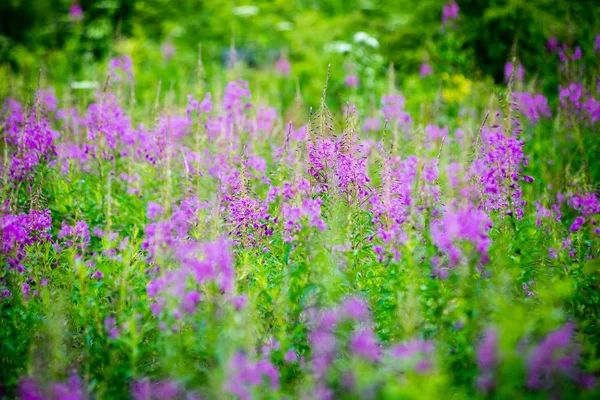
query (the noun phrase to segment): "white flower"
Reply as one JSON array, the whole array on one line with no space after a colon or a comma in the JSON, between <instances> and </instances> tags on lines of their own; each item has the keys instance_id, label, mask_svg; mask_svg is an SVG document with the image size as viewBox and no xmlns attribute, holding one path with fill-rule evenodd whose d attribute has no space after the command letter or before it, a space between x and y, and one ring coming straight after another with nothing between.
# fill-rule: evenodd
<instances>
[{"instance_id":1,"label":"white flower","mask_svg":"<svg viewBox=\"0 0 600 400\"><path fill-rule=\"evenodd\" d=\"M370 47L374 48L378 48L379 46L377 39L364 32L357 32L354 36L354 41L357 43L362 43Z\"/></svg>"},{"instance_id":2,"label":"white flower","mask_svg":"<svg viewBox=\"0 0 600 400\"><path fill-rule=\"evenodd\" d=\"M242 6L234 7L232 11L234 15L236 15L242 17L249 17L258 14L259 9L255 6L247 5L246 6Z\"/></svg>"},{"instance_id":3,"label":"white flower","mask_svg":"<svg viewBox=\"0 0 600 400\"><path fill-rule=\"evenodd\" d=\"M354 36L354 41L358 43L361 43L369 39L370 37L367 33L363 32L357 32Z\"/></svg>"},{"instance_id":4,"label":"white flower","mask_svg":"<svg viewBox=\"0 0 600 400\"><path fill-rule=\"evenodd\" d=\"M294 27L293 23L292 23L288 21L283 21L276 24L275 27L278 31L291 31Z\"/></svg>"},{"instance_id":5,"label":"white flower","mask_svg":"<svg viewBox=\"0 0 600 400\"><path fill-rule=\"evenodd\" d=\"M366 44L371 47L374 48L378 48L379 46L378 40L373 37L370 37L368 41L366 41Z\"/></svg>"},{"instance_id":6,"label":"white flower","mask_svg":"<svg viewBox=\"0 0 600 400\"><path fill-rule=\"evenodd\" d=\"M99 87L99 86L98 82L94 81L75 81L71 83L71 88L74 89L95 89Z\"/></svg>"},{"instance_id":7,"label":"white flower","mask_svg":"<svg viewBox=\"0 0 600 400\"><path fill-rule=\"evenodd\" d=\"M345 53L352 51L352 45L348 43L339 41L338 41L327 44L325 48L327 52L334 52L342 54Z\"/></svg>"}]
</instances>

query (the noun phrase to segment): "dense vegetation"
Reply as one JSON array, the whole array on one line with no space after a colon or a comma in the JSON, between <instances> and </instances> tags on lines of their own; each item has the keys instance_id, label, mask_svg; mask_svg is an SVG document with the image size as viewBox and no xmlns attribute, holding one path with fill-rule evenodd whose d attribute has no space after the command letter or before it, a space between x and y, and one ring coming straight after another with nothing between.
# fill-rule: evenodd
<instances>
[{"instance_id":1,"label":"dense vegetation","mask_svg":"<svg viewBox=\"0 0 600 400\"><path fill-rule=\"evenodd\" d=\"M593 31L598 9L560 1L551 9L542 1L479 4L427 1L403 13L395 1L385 10L368 2L297 1L298 15L286 1L234 7L220 2L183 2L180 8L158 0L133 2L105 1L47 7L36 1L27 12L17 0L0 6L20 15L24 24L3 26L0 131L2 160L0 171L0 397L29 399L366 398L527 398L598 398L600 367L600 260L600 147L596 137L600 124L600 36ZM575 28L565 12L583 16ZM38 12L40 26L26 21ZM498 39L515 32L510 44ZM369 33L352 31L361 23Z\"/></svg>"}]
</instances>

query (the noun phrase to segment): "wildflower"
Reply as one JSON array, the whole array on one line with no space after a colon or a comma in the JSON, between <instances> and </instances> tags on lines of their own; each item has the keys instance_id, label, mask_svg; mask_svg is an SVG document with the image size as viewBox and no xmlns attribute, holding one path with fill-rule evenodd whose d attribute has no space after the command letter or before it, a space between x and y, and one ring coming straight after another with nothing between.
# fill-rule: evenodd
<instances>
[{"instance_id":1,"label":"wildflower","mask_svg":"<svg viewBox=\"0 0 600 400\"><path fill-rule=\"evenodd\" d=\"M433 342L427 340L417 339L412 339L410 341L393 346L390 351L393 356L397 358L409 358L419 354L425 354L432 353L435 348Z\"/></svg>"},{"instance_id":2,"label":"wildflower","mask_svg":"<svg viewBox=\"0 0 600 400\"><path fill-rule=\"evenodd\" d=\"M176 49L172 42L168 41L162 43L161 47L161 51L163 59L167 62L171 60L175 54L176 53Z\"/></svg>"},{"instance_id":3,"label":"wildflower","mask_svg":"<svg viewBox=\"0 0 600 400\"><path fill-rule=\"evenodd\" d=\"M28 300L31 292L31 289L28 283L27 282L23 282L21 286L22 287L22 291L23 297L27 300Z\"/></svg>"},{"instance_id":4,"label":"wildflower","mask_svg":"<svg viewBox=\"0 0 600 400\"><path fill-rule=\"evenodd\" d=\"M116 326L116 321L113 317L109 317L111 316L105 318L104 324L105 328L109 335L110 340L111 339L116 339L120 336L120 332Z\"/></svg>"},{"instance_id":5,"label":"wildflower","mask_svg":"<svg viewBox=\"0 0 600 400\"><path fill-rule=\"evenodd\" d=\"M365 120L363 127L363 130L367 132L372 131L377 131L381 130L382 125L381 120L379 117L369 118L368 116Z\"/></svg>"},{"instance_id":6,"label":"wildflower","mask_svg":"<svg viewBox=\"0 0 600 400\"><path fill-rule=\"evenodd\" d=\"M523 284L522 288L527 297L530 297L535 295L535 294L531 289L531 287L536 283L532 281L530 281L528 282Z\"/></svg>"},{"instance_id":7,"label":"wildflower","mask_svg":"<svg viewBox=\"0 0 600 400\"><path fill-rule=\"evenodd\" d=\"M297 356L295 350L292 348L287 351L284 356L284 361L289 364L294 362L297 360Z\"/></svg>"},{"instance_id":8,"label":"wildflower","mask_svg":"<svg viewBox=\"0 0 600 400\"><path fill-rule=\"evenodd\" d=\"M223 108L228 111L239 112L244 108L249 108L250 104L246 102L246 99L250 99L251 95L247 82L242 80L231 82L227 85L223 98Z\"/></svg>"},{"instance_id":9,"label":"wildflower","mask_svg":"<svg viewBox=\"0 0 600 400\"><path fill-rule=\"evenodd\" d=\"M353 74L346 76L345 80L344 82L345 86L352 88L357 88L359 84L359 81L357 76Z\"/></svg>"},{"instance_id":10,"label":"wildflower","mask_svg":"<svg viewBox=\"0 0 600 400\"><path fill-rule=\"evenodd\" d=\"M394 358L402 361L402 364L407 367L412 368L417 372L422 373L426 373L433 368L433 353L435 349L434 344L430 341L416 338L406 342L392 346L388 351L389 355Z\"/></svg>"},{"instance_id":11,"label":"wildflower","mask_svg":"<svg viewBox=\"0 0 600 400\"><path fill-rule=\"evenodd\" d=\"M447 139L449 131L447 127L442 128L438 126L434 125L427 125L425 129L427 148L431 148L433 142L437 142L441 139Z\"/></svg>"},{"instance_id":12,"label":"wildflower","mask_svg":"<svg viewBox=\"0 0 600 400\"><path fill-rule=\"evenodd\" d=\"M336 52L334 53L344 54L348 53L352 51L352 45L348 43L340 41L336 41L331 43L330 43L325 46L325 51L330 52Z\"/></svg>"},{"instance_id":13,"label":"wildflower","mask_svg":"<svg viewBox=\"0 0 600 400\"><path fill-rule=\"evenodd\" d=\"M459 241L464 240L471 242L481 256L481 261L486 262L488 257L488 250L491 244L491 240L488 235L488 232L491 227L491 222L487 214L481 210L477 209L472 206L467 206L454 209L447 209L439 223L433 224L431 228L432 232L433 242L443 251L448 255L449 259L450 267L454 267L463 256L463 252L459 246Z\"/></svg>"},{"instance_id":14,"label":"wildflower","mask_svg":"<svg viewBox=\"0 0 600 400\"><path fill-rule=\"evenodd\" d=\"M304 213L308 218L308 225L312 227L317 227L320 232L324 231L326 227L326 223L321 219L321 208L322 200L319 198L315 199L303 199L302 209Z\"/></svg>"},{"instance_id":15,"label":"wildflower","mask_svg":"<svg viewBox=\"0 0 600 400\"><path fill-rule=\"evenodd\" d=\"M359 32L355 33L354 38L353 38L356 43L361 43L373 48L378 48L379 46L378 40L364 32Z\"/></svg>"},{"instance_id":16,"label":"wildflower","mask_svg":"<svg viewBox=\"0 0 600 400\"><path fill-rule=\"evenodd\" d=\"M582 217L580 216L576 218L572 224L569 230L570 232L574 232L578 231L582 227L585 222L585 219Z\"/></svg>"},{"instance_id":17,"label":"wildflower","mask_svg":"<svg viewBox=\"0 0 600 400\"><path fill-rule=\"evenodd\" d=\"M542 118L551 119L551 111L548 105L548 102L546 97L540 94L533 95L527 92L513 92L513 98L519 107L519 111L534 124Z\"/></svg>"},{"instance_id":18,"label":"wildflower","mask_svg":"<svg viewBox=\"0 0 600 400\"><path fill-rule=\"evenodd\" d=\"M574 82L565 87L559 85L559 96L560 102L562 107L571 109L576 112L580 112L583 106L582 100L583 92L583 87L581 83L574 83Z\"/></svg>"},{"instance_id":19,"label":"wildflower","mask_svg":"<svg viewBox=\"0 0 600 400\"><path fill-rule=\"evenodd\" d=\"M19 380L18 388L19 398L25 400L44 400L45 398L37 380L34 378L23 378Z\"/></svg>"},{"instance_id":20,"label":"wildflower","mask_svg":"<svg viewBox=\"0 0 600 400\"><path fill-rule=\"evenodd\" d=\"M283 76L289 76L291 71L291 65L289 61L285 56L280 56L277 60L275 64L275 68L278 73Z\"/></svg>"},{"instance_id":21,"label":"wildflower","mask_svg":"<svg viewBox=\"0 0 600 400\"><path fill-rule=\"evenodd\" d=\"M58 100L55 95L54 89L52 87L47 89L40 89L36 91L36 97L38 98L39 104L43 107L45 111L50 112L56 111Z\"/></svg>"},{"instance_id":22,"label":"wildflower","mask_svg":"<svg viewBox=\"0 0 600 400\"><path fill-rule=\"evenodd\" d=\"M238 6L233 8L232 13L237 16L243 17L244 18L253 16L258 14L259 10L258 7L250 5L246 5L242 6Z\"/></svg>"},{"instance_id":23,"label":"wildflower","mask_svg":"<svg viewBox=\"0 0 600 400\"><path fill-rule=\"evenodd\" d=\"M454 1L443 6L442 14L442 18L443 24L446 24L453 20L455 20L458 18L459 8L458 4Z\"/></svg>"},{"instance_id":24,"label":"wildflower","mask_svg":"<svg viewBox=\"0 0 600 400\"><path fill-rule=\"evenodd\" d=\"M433 68L428 64L425 63L421 64L419 71L420 76L423 77L429 76L429 75L433 74Z\"/></svg>"},{"instance_id":25,"label":"wildflower","mask_svg":"<svg viewBox=\"0 0 600 400\"><path fill-rule=\"evenodd\" d=\"M4 164L8 169L8 179L12 182L21 182L33 179L36 175L36 169L41 165L48 164L56 154L55 141L58 137L58 133L52 130L50 122L45 116L38 117L36 111L26 114L21 104L9 98L6 102L0 120L0 124L3 128L6 143L10 152L10 159ZM51 91L46 92L38 91L36 96L41 106L47 109L57 107Z\"/></svg>"},{"instance_id":26,"label":"wildflower","mask_svg":"<svg viewBox=\"0 0 600 400\"><path fill-rule=\"evenodd\" d=\"M366 322L369 317L369 311L368 307L362 299L355 297L347 298L342 305L342 309L346 317L354 320L359 321Z\"/></svg>"},{"instance_id":27,"label":"wildflower","mask_svg":"<svg viewBox=\"0 0 600 400\"><path fill-rule=\"evenodd\" d=\"M50 211L47 209L43 211L31 210L29 214L6 214L0 216L0 253L7 255L7 263L13 268L17 267L22 261L26 259L25 246L33 244L46 242L51 240L51 236L49 233L52 223Z\"/></svg>"},{"instance_id":28,"label":"wildflower","mask_svg":"<svg viewBox=\"0 0 600 400\"><path fill-rule=\"evenodd\" d=\"M526 182L530 183L534 182L534 178L530 176L526 175L523 175L523 180Z\"/></svg>"},{"instance_id":29,"label":"wildflower","mask_svg":"<svg viewBox=\"0 0 600 400\"><path fill-rule=\"evenodd\" d=\"M527 364L527 386L536 389L550 389L558 376L560 376L586 384L587 380L584 375L578 369L577 365L579 358L579 352L573 341L574 325L569 323L556 330L551 332L538 344L532 349L528 357Z\"/></svg>"},{"instance_id":30,"label":"wildflower","mask_svg":"<svg viewBox=\"0 0 600 400\"><path fill-rule=\"evenodd\" d=\"M122 81L129 82L133 80L133 63L132 59L128 55L123 55L125 56L112 58L109 65L110 67L110 75L113 80L118 82Z\"/></svg>"},{"instance_id":31,"label":"wildflower","mask_svg":"<svg viewBox=\"0 0 600 400\"><path fill-rule=\"evenodd\" d=\"M79 21L83 19L83 11L80 5L78 4L74 4L70 7L69 12L69 14L71 18L75 21Z\"/></svg>"},{"instance_id":32,"label":"wildflower","mask_svg":"<svg viewBox=\"0 0 600 400\"><path fill-rule=\"evenodd\" d=\"M231 301L236 310L240 310L246 305L247 301L247 296L245 295L239 295L233 297L232 301Z\"/></svg>"},{"instance_id":33,"label":"wildflower","mask_svg":"<svg viewBox=\"0 0 600 400\"><path fill-rule=\"evenodd\" d=\"M370 360L373 361L378 361L380 357L380 351L377 339L371 329L362 329L353 335L350 341L350 346L352 353Z\"/></svg>"},{"instance_id":34,"label":"wildflower","mask_svg":"<svg viewBox=\"0 0 600 400\"><path fill-rule=\"evenodd\" d=\"M162 399L166 400L175 399L182 391L180 385L175 381L171 380L167 380L152 382L147 379L139 379L132 382L131 387L131 395L134 400L145 400ZM186 398L191 399L189 392Z\"/></svg>"},{"instance_id":35,"label":"wildflower","mask_svg":"<svg viewBox=\"0 0 600 400\"><path fill-rule=\"evenodd\" d=\"M154 202L150 201L148 201L147 206L147 216L149 220L154 220L158 217L163 214L164 210L162 206Z\"/></svg>"},{"instance_id":36,"label":"wildflower","mask_svg":"<svg viewBox=\"0 0 600 400\"><path fill-rule=\"evenodd\" d=\"M484 339L479 344L477 351L477 362L479 370L479 374L477 380L477 385L480 390L484 392L488 392L495 386L494 373L498 363L498 356L497 352L498 342L496 332L492 327L485 332Z\"/></svg>"},{"instance_id":37,"label":"wildflower","mask_svg":"<svg viewBox=\"0 0 600 400\"><path fill-rule=\"evenodd\" d=\"M69 378L66 383L56 383L54 386L54 395L56 400L84 400L86 397L85 393L82 387L81 381L77 375L73 373Z\"/></svg>"},{"instance_id":38,"label":"wildflower","mask_svg":"<svg viewBox=\"0 0 600 400\"><path fill-rule=\"evenodd\" d=\"M519 63L518 65L517 63L517 68L514 74L514 79L521 81L524 79L524 69L523 65ZM513 73L513 63L508 61L505 65L504 73L505 75L505 79L508 80Z\"/></svg>"},{"instance_id":39,"label":"wildflower","mask_svg":"<svg viewBox=\"0 0 600 400\"><path fill-rule=\"evenodd\" d=\"M556 36L553 36L548 39L546 44L548 51L553 52L554 52L558 51L559 47L558 38L557 40Z\"/></svg>"},{"instance_id":40,"label":"wildflower","mask_svg":"<svg viewBox=\"0 0 600 400\"><path fill-rule=\"evenodd\" d=\"M255 361L250 359L243 353L237 351L231 359L228 366L228 376L224 386L224 390L242 399L250 399L253 387L261 385L265 377L269 381L271 390L277 390L279 387L279 373L276 367L269 361L263 359Z\"/></svg>"}]
</instances>

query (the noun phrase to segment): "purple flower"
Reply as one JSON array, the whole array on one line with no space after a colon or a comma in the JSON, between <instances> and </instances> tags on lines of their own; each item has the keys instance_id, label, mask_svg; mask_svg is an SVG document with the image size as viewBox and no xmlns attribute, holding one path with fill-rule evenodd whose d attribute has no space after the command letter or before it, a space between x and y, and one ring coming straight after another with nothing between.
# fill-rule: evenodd
<instances>
[{"instance_id":1,"label":"purple flower","mask_svg":"<svg viewBox=\"0 0 600 400\"><path fill-rule=\"evenodd\" d=\"M277 59L277 60L275 64L275 68L278 73L283 76L289 76L291 72L291 65L287 57L282 56Z\"/></svg>"},{"instance_id":2,"label":"purple flower","mask_svg":"<svg viewBox=\"0 0 600 400\"><path fill-rule=\"evenodd\" d=\"M431 226L433 241L438 247L448 255L449 259L450 267L455 266L464 255L459 243L464 240L471 242L483 261L487 260L487 255L491 242L488 233L491 226L491 222L489 216L483 211L472 206L467 206L455 210L451 209L446 210L441 220L437 223Z\"/></svg>"},{"instance_id":3,"label":"purple flower","mask_svg":"<svg viewBox=\"0 0 600 400\"><path fill-rule=\"evenodd\" d=\"M359 80L357 75L353 74L349 74L351 75L347 75L344 81L345 86L348 87L353 88L357 88L359 84Z\"/></svg>"},{"instance_id":4,"label":"purple flower","mask_svg":"<svg viewBox=\"0 0 600 400\"><path fill-rule=\"evenodd\" d=\"M176 398L180 390L179 386L176 381L170 380L165 380L167 381L160 382L156 384L154 390L153 389L154 394L157 399L163 399L167 400Z\"/></svg>"},{"instance_id":5,"label":"purple flower","mask_svg":"<svg viewBox=\"0 0 600 400\"><path fill-rule=\"evenodd\" d=\"M570 198L567 203L571 207L576 210L583 216L589 217L595 214L600 214L600 200L595 193L584 193L576 195Z\"/></svg>"},{"instance_id":6,"label":"purple flower","mask_svg":"<svg viewBox=\"0 0 600 400\"><path fill-rule=\"evenodd\" d=\"M163 59L167 62L172 59L176 52L176 49L174 45L169 41L167 41L162 43L161 47L161 51Z\"/></svg>"},{"instance_id":7,"label":"purple flower","mask_svg":"<svg viewBox=\"0 0 600 400\"><path fill-rule=\"evenodd\" d=\"M43 393L39 385L38 381L34 378L23 378L19 380L18 388L19 398L23 400L43 400L46 398Z\"/></svg>"},{"instance_id":8,"label":"purple flower","mask_svg":"<svg viewBox=\"0 0 600 400\"><path fill-rule=\"evenodd\" d=\"M191 314L195 312L196 308L199 303L201 299L201 294L197 291L194 290L186 293L182 302L182 306L183 310L189 314Z\"/></svg>"},{"instance_id":9,"label":"purple flower","mask_svg":"<svg viewBox=\"0 0 600 400\"><path fill-rule=\"evenodd\" d=\"M527 386L536 389L550 389L558 376L562 376L577 381L581 373L578 368L579 353L578 348L573 342L574 325L570 323L550 333L537 345L531 350L527 362ZM581 383L585 384L585 380L582 380Z\"/></svg>"},{"instance_id":10,"label":"purple flower","mask_svg":"<svg viewBox=\"0 0 600 400\"><path fill-rule=\"evenodd\" d=\"M148 201L147 206L147 216L149 220L154 220L158 217L163 214L164 210L162 206L157 203L150 201Z\"/></svg>"},{"instance_id":11,"label":"purple flower","mask_svg":"<svg viewBox=\"0 0 600 400\"><path fill-rule=\"evenodd\" d=\"M245 295L237 295L239 296L234 296L231 301L236 310L240 310L246 305L247 301L247 296Z\"/></svg>"},{"instance_id":12,"label":"purple flower","mask_svg":"<svg viewBox=\"0 0 600 400\"><path fill-rule=\"evenodd\" d=\"M413 339L407 342L393 346L390 350L391 355L397 358L410 358L419 355L428 354L433 352L435 348L433 342L427 340L417 339Z\"/></svg>"},{"instance_id":13,"label":"purple flower","mask_svg":"<svg viewBox=\"0 0 600 400\"><path fill-rule=\"evenodd\" d=\"M118 57L111 59L109 66L110 68L110 75L113 80L117 82L123 81L128 82L133 81L133 61L129 56L125 55L120 58Z\"/></svg>"},{"instance_id":14,"label":"purple flower","mask_svg":"<svg viewBox=\"0 0 600 400\"><path fill-rule=\"evenodd\" d=\"M234 395L244 400L252 398L251 396L253 387L261 385L265 378L269 381L271 390L278 390L280 377L277 368L271 362L264 359L254 361L250 359L243 353L237 351L231 359L228 366L227 377L224 387L225 391Z\"/></svg>"},{"instance_id":15,"label":"purple flower","mask_svg":"<svg viewBox=\"0 0 600 400\"><path fill-rule=\"evenodd\" d=\"M559 97L561 104L562 108L567 108L573 111L578 113L582 110L583 104L582 100L583 92L583 87L581 83L577 83L571 82L567 87L559 86Z\"/></svg>"},{"instance_id":16,"label":"purple flower","mask_svg":"<svg viewBox=\"0 0 600 400\"><path fill-rule=\"evenodd\" d=\"M531 289L531 287L535 285L535 282L531 281L528 282L523 284L522 288L527 297L530 297L535 295L535 294Z\"/></svg>"},{"instance_id":17,"label":"purple flower","mask_svg":"<svg viewBox=\"0 0 600 400\"><path fill-rule=\"evenodd\" d=\"M56 100L53 96L52 90L38 90L36 94L35 106L40 105L40 112L25 112L22 105L10 98L7 99L2 110L0 121L5 139L9 157L2 168L7 167L4 174L10 182L23 182L27 180L32 181L37 174L38 166L47 165L56 155L56 149L55 142L59 134L50 128L51 124L47 118L44 111L50 111L56 107Z\"/></svg>"},{"instance_id":18,"label":"purple flower","mask_svg":"<svg viewBox=\"0 0 600 400\"><path fill-rule=\"evenodd\" d=\"M246 99L249 99L251 95L247 82L242 80L231 82L227 84L223 98L223 108L228 111L240 112L244 108L248 106L248 103L246 103Z\"/></svg>"},{"instance_id":19,"label":"purple flower","mask_svg":"<svg viewBox=\"0 0 600 400\"><path fill-rule=\"evenodd\" d=\"M582 227L585 222L585 219L582 217L580 216L576 218L572 224L569 230L570 232L574 232L578 231Z\"/></svg>"},{"instance_id":20,"label":"purple flower","mask_svg":"<svg viewBox=\"0 0 600 400\"><path fill-rule=\"evenodd\" d=\"M181 388L179 384L172 380L167 380L155 382L151 382L147 379L134 380L131 386L131 395L134 400L164 400L175 399L181 393ZM188 392L188 398L192 398Z\"/></svg>"},{"instance_id":21,"label":"purple flower","mask_svg":"<svg viewBox=\"0 0 600 400\"><path fill-rule=\"evenodd\" d=\"M208 113L212 111L213 105L212 107L211 94L207 92L203 100L200 104L200 110L205 113Z\"/></svg>"},{"instance_id":22,"label":"purple flower","mask_svg":"<svg viewBox=\"0 0 600 400\"><path fill-rule=\"evenodd\" d=\"M449 131L447 127L442 128L436 125L427 125L425 128L426 141L426 145L429 150L433 145L434 147L434 142L438 142L443 139L444 140L448 138L448 133Z\"/></svg>"},{"instance_id":23,"label":"purple flower","mask_svg":"<svg viewBox=\"0 0 600 400\"><path fill-rule=\"evenodd\" d=\"M109 338L112 339L116 339L120 336L120 332L118 328L116 326L116 321L113 316L112 318L111 316L105 318L104 325L106 330L109 334Z\"/></svg>"},{"instance_id":24,"label":"purple flower","mask_svg":"<svg viewBox=\"0 0 600 400\"><path fill-rule=\"evenodd\" d=\"M83 400L87 397L81 385L81 382L79 378L76 374L72 374L66 383L56 383L54 386L54 395L56 400Z\"/></svg>"},{"instance_id":25,"label":"purple flower","mask_svg":"<svg viewBox=\"0 0 600 400\"><path fill-rule=\"evenodd\" d=\"M150 382L146 379L136 380L132 382L131 387L131 395L134 400L150 400L151 396L150 392L151 388Z\"/></svg>"},{"instance_id":26,"label":"purple flower","mask_svg":"<svg viewBox=\"0 0 600 400\"><path fill-rule=\"evenodd\" d=\"M551 118L551 111L546 97L540 94L533 95L527 92L513 92L513 98L519 107L519 111L534 124L542 117L549 119Z\"/></svg>"},{"instance_id":27,"label":"purple flower","mask_svg":"<svg viewBox=\"0 0 600 400\"><path fill-rule=\"evenodd\" d=\"M408 113L403 110L405 102L405 98L401 95L383 95L381 99L382 107L381 112L386 120L393 124L401 127L407 129L411 125L413 121L411 117Z\"/></svg>"},{"instance_id":28,"label":"purple flower","mask_svg":"<svg viewBox=\"0 0 600 400\"><path fill-rule=\"evenodd\" d=\"M355 297L347 298L342 305L342 311L346 317L354 320L364 322L368 321L369 317L369 310L367 305L362 299Z\"/></svg>"},{"instance_id":29,"label":"purple flower","mask_svg":"<svg viewBox=\"0 0 600 400\"><path fill-rule=\"evenodd\" d=\"M353 354L354 354L373 361L377 361L380 359L380 355L381 351L378 344L377 339L375 335L371 329L362 329L353 335L350 341L350 348Z\"/></svg>"},{"instance_id":30,"label":"purple flower","mask_svg":"<svg viewBox=\"0 0 600 400\"><path fill-rule=\"evenodd\" d=\"M494 373L498 363L498 341L496 332L492 327L485 332L484 339L479 344L477 351L477 362L479 370L479 375L477 379L477 385L481 391L488 392L495 386L494 377Z\"/></svg>"},{"instance_id":31,"label":"purple flower","mask_svg":"<svg viewBox=\"0 0 600 400\"><path fill-rule=\"evenodd\" d=\"M365 120L363 127L363 130L367 132L372 131L377 131L381 130L382 125L381 120L379 117L369 118L368 116Z\"/></svg>"},{"instance_id":32,"label":"purple flower","mask_svg":"<svg viewBox=\"0 0 600 400\"><path fill-rule=\"evenodd\" d=\"M458 4L454 1L452 1L452 2L443 6L442 14L442 18L443 24L447 24L448 23L452 20L456 20L458 18L459 8Z\"/></svg>"},{"instance_id":33,"label":"purple flower","mask_svg":"<svg viewBox=\"0 0 600 400\"><path fill-rule=\"evenodd\" d=\"M519 63L518 65L517 63L517 69L514 74L514 79L521 81L524 79L524 69L523 65ZM505 75L505 79L508 80L513 72L513 63L508 61L505 65L504 73Z\"/></svg>"},{"instance_id":34,"label":"purple flower","mask_svg":"<svg viewBox=\"0 0 600 400\"><path fill-rule=\"evenodd\" d=\"M7 256L6 261L11 268L16 268L27 258L25 250L25 246L50 241L52 236L49 233L52 222L50 214L50 210L39 211L35 210L31 210L29 214L8 214L0 215L0 252Z\"/></svg>"},{"instance_id":35,"label":"purple flower","mask_svg":"<svg viewBox=\"0 0 600 400\"><path fill-rule=\"evenodd\" d=\"M287 351L284 356L284 361L289 364L294 362L297 361L297 356L295 350L292 348Z\"/></svg>"},{"instance_id":36,"label":"purple flower","mask_svg":"<svg viewBox=\"0 0 600 400\"><path fill-rule=\"evenodd\" d=\"M554 36L553 36L548 39L546 44L547 46L548 51L553 52L554 52L558 51L559 47L558 39Z\"/></svg>"},{"instance_id":37,"label":"purple flower","mask_svg":"<svg viewBox=\"0 0 600 400\"><path fill-rule=\"evenodd\" d=\"M534 182L534 178L530 176L526 175L523 175L523 179L525 182L529 182L530 183Z\"/></svg>"},{"instance_id":38,"label":"purple flower","mask_svg":"<svg viewBox=\"0 0 600 400\"><path fill-rule=\"evenodd\" d=\"M421 77L425 77L430 75L433 74L433 69L430 64L423 63L420 67L419 73Z\"/></svg>"},{"instance_id":39,"label":"purple flower","mask_svg":"<svg viewBox=\"0 0 600 400\"><path fill-rule=\"evenodd\" d=\"M175 299L175 308L170 310L175 315L183 316L181 309L187 313L193 313L201 298L199 291L187 289L188 282L192 277L197 285L201 285L207 282L215 282L223 294L228 296L232 293L235 277L235 272L232 255L230 251L230 242L224 239L202 244L194 242L181 242L171 237L162 237L172 248L174 256L181 266L177 269L168 270L165 274L151 279L146 288L148 297L155 300L150 304L153 314L158 315L163 311L168 299ZM170 229L162 233L172 233L169 221L164 222ZM176 217L182 210L175 210L174 215Z\"/></svg>"},{"instance_id":40,"label":"purple flower","mask_svg":"<svg viewBox=\"0 0 600 400\"><path fill-rule=\"evenodd\" d=\"M69 14L72 19L77 21L83 19L83 11L80 5L76 4L74 4L70 7L69 12Z\"/></svg>"}]
</instances>

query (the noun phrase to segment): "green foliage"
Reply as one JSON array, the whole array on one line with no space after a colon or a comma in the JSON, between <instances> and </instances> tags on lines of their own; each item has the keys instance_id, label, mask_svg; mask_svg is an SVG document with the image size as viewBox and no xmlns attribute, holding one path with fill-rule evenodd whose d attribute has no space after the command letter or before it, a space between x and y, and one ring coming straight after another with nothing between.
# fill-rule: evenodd
<instances>
[{"instance_id":1,"label":"green foliage","mask_svg":"<svg viewBox=\"0 0 600 400\"><path fill-rule=\"evenodd\" d=\"M46 115L57 132L58 156L38 165L28 181L12 181L7 172L14 152L6 124L0 125L1 151L0 236L5 232L4 217L48 208L52 216L51 240L23 246L25 275L8 263L13 254L0 253L0 288L12 294L0 300L0 396L16 397L19 379L35 376L46 389L77 371L87 391L98 399L131 398L133 382L170 380L204 398L235 397L225 392L235 354L267 360L277 368L281 382L275 389L265 380L253 386L250 398L313 398L318 388L327 386L335 398L454 398L540 399L549 397L596 398L600 389L585 390L563 376L548 391L527 386L531 350L552 332L573 322L579 370L594 376L599 374L600 241L590 214L583 229L569 231L580 210L564 203L560 217L540 217L537 213L556 204L558 191L569 196L598 193L600 177L597 125L581 119L556 99L557 87L581 77L586 95L597 96L597 60L591 50L599 12L597 6L565 1L461 1L458 21L441 26L442 0L255 1L244 6L234 2L143 0L135 1L81 1L85 19L75 22L67 16L71 2L6 2L0 5L0 100L20 99L27 113L40 105L33 88L54 87L62 109L74 108L81 116L105 96L114 94L118 108L140 132L158 136L160 122L175 117L190 118L174 154L149 161L144 155L142 134L125 154L109 148L104 139L108 129L92 140L87 125L78 134L52 112ZM459 185L451 184L453 163L470 169L482 152L482 128L506 124L502 113L512 113L511 92L548 92L553 114L534 123L515 113L528 162L510 182L521 190L523 217L503 208L487 210L476 172ZM216 281L182 280L184 288L197 290L203 295L193 312L177 315L180 294L166 298L163 312L156 312L149 283L181 269L174 242L147 243L153 221L147 211L152 201L166 210L159 219L168 220L190 198L202 203L186 221L185 243L212 243L224 236L237 240L231 251L235 287L227 294ZM313 362L319 356L313 337L320 311L335 310L349 297L365 299L379 350L420 340L436 344L429 359L384 357L376 362L355 354L350 341L363 324L343 319L332 332L338 347L325 375L317 376ZM222 106L226 83L240 79L249 81L254 108L242 111L254 125L257 107L271 105L276 115L273 128L255 135L243 128L234 139L209 132L207 115L186 114L189 94L200 100L210 91L215 108L210 117L228 115ZM490 219L488 262L477 246L464 238L456 243L464 257L443 279L436 268L449 259L434 238L434 226L451 206L477 197ZM389 183L384 173L394 163L414 155L416 176L402 220L405 236L386 249L371 204ZM368 195L359 195L355 186L340 193L332 165L308 175L310 145L331 139L339 153L356 152L365 162ZM259 227L231 225L226 196L247 200L268 198L271 187L295 182L300 177L310 183L309 193L267 203L267 213L280 221L260 219ZM405 110L415 120L408 131L386 120L378 131L364 129L365 117L379 117L382 95L405 95ZM584 72L568 75L544 48L546 40L554 34L572 47L582 44ZM283 207L301 205L303 200L318 200L325 229L319 230L302 214L294 240L287 238ZM494 329L498 338L493 390L486 392L477 385L482 372L478 352L487 329ZM57 233L81 220L106 234L92 234L84 250ZM124 54L134 59L132 82L111 77L110 59ZM530 79L502 87L505 63L514 54ZM98 155L80 163L79 156L66 156L68 145L97 144ZM279 74L273 64L282 54L291 60L291 75ZM449 127L444 140L428 140L427 126ZM440 164L439 177L426 182L425 163L434 160ZM308 141L290 139L289 120L294 130L307 125ZM378 47L358 42L353 37L361 30L378 39ZM239 187L230 190L217 167L232 175ZM247 158L253 154L265 162L266 171L258 171ZM433 67L433 75L418 77L418 67L425 62ZM274 231L252 243L262 224ZM342 83L351 73L360 79L357 88ZM173 58L164 56L164 43L175 45ZM335 51L336 41L353 45L348 51ZM174 144L159 137L157 151ZM233 48L240 62L227 65ZM116 115L100 117L102 129ZM434 185L440 189L437 202L429 192ZM238 296L245 296L246 305L237 307ZM26 295L23 284L38 292ZM399 221L379 215L389 225ZM112 336L110 319L119 332ZM464 194L475 186L481 193ZM297 359L285 360L290 350Z\"/></svg>"}]
</instances>

